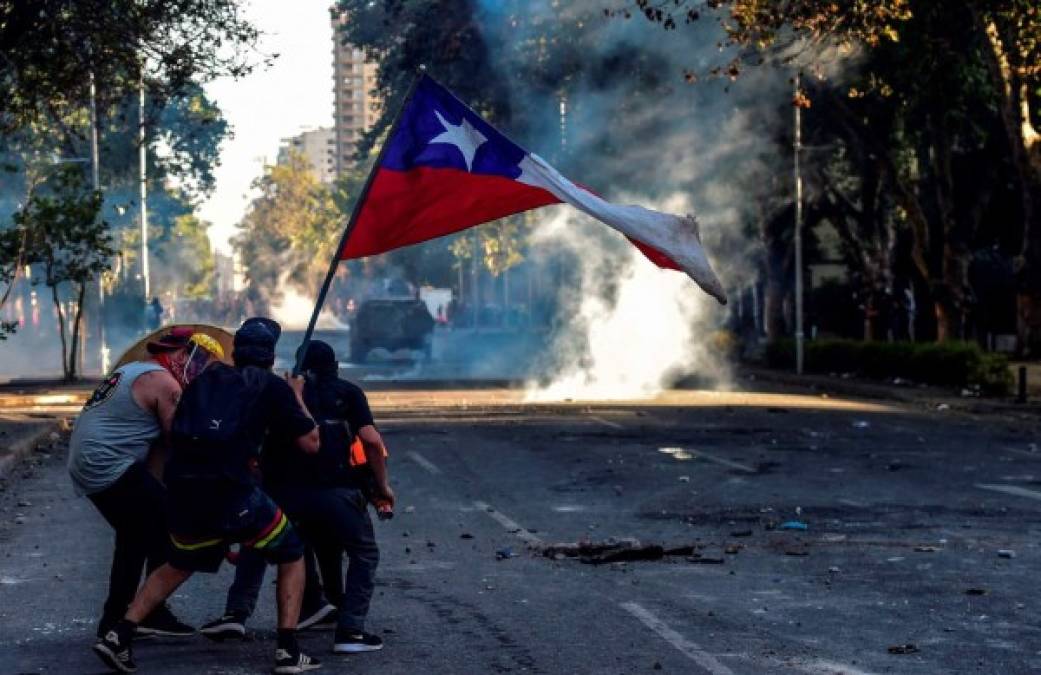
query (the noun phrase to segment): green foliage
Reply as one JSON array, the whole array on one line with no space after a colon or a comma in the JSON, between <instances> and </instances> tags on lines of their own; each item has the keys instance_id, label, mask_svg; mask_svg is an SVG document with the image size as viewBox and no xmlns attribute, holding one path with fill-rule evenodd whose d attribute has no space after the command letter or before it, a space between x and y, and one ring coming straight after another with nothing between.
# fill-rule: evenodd
<instances>
[{"instance_id":1,"label":"green foliage","mask_svg":"<svg viewBox=\"0 0 1041 675\"><path fill-rule=\"evenodd\" d=\"M114 253L106 223L98 218L102 201L101 193L88 189L80 166L63 166L46 180L33 186L26 204L14 217L14 226L0 233L0 260L18 259L43 273L42 278L33 278L33 283L43 283L50 288L56 311L62 345L62 365L66 380L75 380L83 306L87 286L109 267L109 260ZM74 316L71 322L71 342L66 339L66 315L59 289L64 285L74 288L75 301Z\"/></svg>"},{"instance_id":2,"label":"green foliage","mask_svg":"<svg viewBox=\"0 0 1041 675\"><path fill-rule=\"evenodd\" d=\"M240 251L251 291L261 299L271 302L280 298L279 286L287 282L308 293L320 285L345 223L329 186L321 184L301 154L292 151L285 164L266 167L264 174L253 183L261 193L250 205L238 227L240 231L232 243Z\"/></svg>"},{"instance_id":3,"label":"green foliage","mask_svg":"<svg viewBox=\"0 0 1041 675\"><path fill-rule=\"evenodd\" d=\"M92 73L102 108L120 102L136 91L143 61L151 93L162 100L176 95L192 84L224 75L239 76L249 73L260 55L254 49L260 33L244 18L239 1L231 0L107 0L103 2L76 0L5 0L0 3L0 108L4 124L11 130L66 108L84 107Z\"/></svg>"},{"instance_id":4,"label":"green foliage","mask_svg":"<svg viewBox=\"0 0 1041 675\"><path fill-rule=\"evenodd\" d=\"M869 342L824 339L805 342L805 366L808 372L823 373L855 373L878 379L898 377L917 382L942 386L961 387L979 386L986 394L1005 395L1012 388L1012 376L1006 355L984 352L976 343L958 342L935 343L885 342ZM795 366L795 342L790 339L780 339L768 344L765 355L767 364L772 367L789 369Z\"/></svg>"}]
</instances>

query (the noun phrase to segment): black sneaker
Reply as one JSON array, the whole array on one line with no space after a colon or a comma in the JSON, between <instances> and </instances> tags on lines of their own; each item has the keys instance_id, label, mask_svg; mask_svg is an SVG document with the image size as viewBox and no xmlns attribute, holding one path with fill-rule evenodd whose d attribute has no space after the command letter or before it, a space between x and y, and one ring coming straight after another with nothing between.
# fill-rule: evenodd
<instances>
[{"instance_id":1,"label":"black sneaker","mask_svg":"<svg viewBox=\"0 0 1041 675\"><path fill-rule=\"evenodd\" d=\"M297 626L297 631L302 631L312 627L325 628L335 626L337 609L336 606L328 603L312 612L302 611Z\"/></svg>"},{"instance_id":2,"label":"black sneaker","mask_svg":"<svg viewBox=\"0 0 1041 675\"><path fill-rule=\"evenodd\" d=\"M336 633L333 649L333 653L358 653L382 650L383 646L383 642L381 638L375 635L363 632L355 632L338 629Z\"/></svg>"},{"instance_id":3,"label":"black sneaker","mask_svg":"<svg viewBox=\"0 0 1041 675\"><path fill-rule=\"evenodd\" d=\"M166 604L159 606L148 615L137 627L135 631L135 637L150 636L185 637L194 635L196 629L178 619L172 612Z\"/></svg>"},{"instance_id":4,"label":"black sneaker","mask_svg":"<svg viewBox=\"0 0 1041 675\"><path fill-rule=\"evenodd\" d=\"M199 632L209 639L216 641L221 642L227 639L244 639L246 634L245 625L246 616L239 613L229 613L215 620L209 622L200 627Z\"/></svg>"},{"instance_id":5,"label":"black sneaker","mask_svg":"<svg viewBox=\"0 0 1041 675\"><path fill-rule=\"evenodd\" d=\"M273 672L277 675L302 673L321 668L321 662L297 650L295 654L286 649L278 648L275 654L276 663Z\"/></svg>"},{"instance_id":6,"label":"black sneaker","mask_svg":"<svg viewBox=\"0 0 1041 675\"><path fill-rule=\"evenodd\" d=\"M121 639L119 633L114 629L108 631L105 636L99 639L93 646L93 650L104 663L115 672L130 673L136 672L137 668L133 660L132 648L129 642Z\"/></svg>"}]
</instances>

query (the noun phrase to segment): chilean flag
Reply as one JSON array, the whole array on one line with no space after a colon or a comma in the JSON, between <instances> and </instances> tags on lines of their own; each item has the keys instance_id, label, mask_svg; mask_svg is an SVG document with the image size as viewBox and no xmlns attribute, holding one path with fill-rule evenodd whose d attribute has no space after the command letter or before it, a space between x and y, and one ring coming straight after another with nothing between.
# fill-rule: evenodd
<instances>
[{"instance_id":1,"label":"chilean flag","mask_svg":"<svg viewBox=\"0 0 1041 675\"><path fill-rule=\"evenodd\" d=\"M370 180L354 214L354 224L338 257L344 259L360 258L436 238L513 214L548 205L565 202L623 233L655 264L687 273L702 289L725 305L726 295L705 254L695 218L666 214L636 206L615 205L568 180L537 156L519 147L425 73L419 78L383 148Z\"/></svg>"}]
</instances>

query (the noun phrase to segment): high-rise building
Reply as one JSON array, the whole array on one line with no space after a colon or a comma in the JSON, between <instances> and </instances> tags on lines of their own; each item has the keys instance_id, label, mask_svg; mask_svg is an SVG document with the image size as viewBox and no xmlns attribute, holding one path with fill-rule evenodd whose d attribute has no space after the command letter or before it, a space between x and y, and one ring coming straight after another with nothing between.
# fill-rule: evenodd
<instances>
[{"instance_id":1,"label":"high-rise building","mask_svg":"<svg viewBox=\"0 0 1041 675\"><path fill-rule=\"evenodd\" d=\"M334 14L332 18L333 29L334 117L336 164L336 171L338 175L353 166L355 147L361 134L371 128L380 115L380 100L371 94L376 85L377 64L367 61L362 50L342 42L341 26L349 20L348 16Z\"/></svg>"},{"instance_id":2,"label":"high-rise building","mask_svg":"<svg viewBox=\"0 0 1041 675\"><path fill-rule=\"evenodd\" d=\"M322 128L305 131L296 136L282 139L277 158L277 164L287 163L290 150L298 152L304 157L319 180L323 183L332 183L336 178L337 174L336 151L336 131L331 128Z\"/></svg>"}]
</instances>

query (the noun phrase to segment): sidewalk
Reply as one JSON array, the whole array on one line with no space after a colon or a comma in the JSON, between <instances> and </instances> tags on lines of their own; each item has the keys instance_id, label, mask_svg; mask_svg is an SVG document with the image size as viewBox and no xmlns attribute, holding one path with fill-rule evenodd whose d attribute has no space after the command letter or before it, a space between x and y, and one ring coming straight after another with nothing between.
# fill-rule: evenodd
<instances>
[{"instance_id":1,"label":"sidewalk","mask_svg":"<svg viewBox=\"0 0 1041 675\"><path fill-rule=\"evenodd\" d=\"M14 414L2 414L0 418L0 481L9 477L19 462L42 446L47 446L59 439L60 419Z\"/></svg>"}]
</instances>

